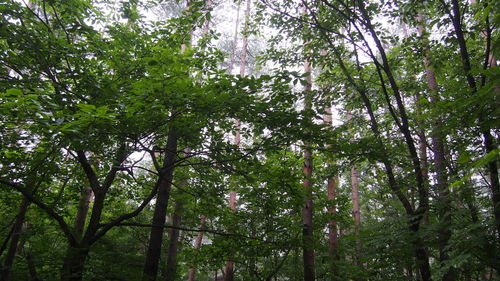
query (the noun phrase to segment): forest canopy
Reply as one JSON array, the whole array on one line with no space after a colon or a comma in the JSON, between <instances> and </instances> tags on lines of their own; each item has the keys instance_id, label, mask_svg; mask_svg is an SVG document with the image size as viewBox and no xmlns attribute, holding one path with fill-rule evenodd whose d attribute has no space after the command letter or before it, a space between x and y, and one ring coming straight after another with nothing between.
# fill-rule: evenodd
<instances>
[{"instance_id":1,"label":"forest canopy","mask_svg":"<svg viewBox=\"0 0 500 281\"><path fill-rule=\"evenodd\" d=\"M447 281L498 280L500 276L500 204L499 163L500 69L497 65L500 48L500 2L491 0L427 0L423 1L327 0L5 0L0 5L0 280L66 281L99 280L263 280L368 280L438 280Z\"/></svg>"}]
</instances>

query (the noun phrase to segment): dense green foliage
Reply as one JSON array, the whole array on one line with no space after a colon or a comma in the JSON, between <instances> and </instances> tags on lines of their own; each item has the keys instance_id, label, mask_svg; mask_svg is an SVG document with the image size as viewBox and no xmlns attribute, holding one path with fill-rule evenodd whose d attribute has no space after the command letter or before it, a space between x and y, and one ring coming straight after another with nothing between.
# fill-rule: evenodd
<instances>
[{"instance_id":1,"label":"dense green foliage","mask_svg":"<svg viewBox=\"0 0 500 281\"><path fill-rule=\"evenodd\" d=\"M316 280L432 280L474 280L495 280L500 277L500 189L498 185L500 74L496 59L500 47L498 1L372 1L312 0L252 1L253 11L240 36L267 39L251 41L249 61L228 62L227 41L215 28L201 35L200 30L226 12L222 1L189 1L188 8L178 1L39 0L35 1L8 0L0 3L0 252L1 280L141 280L152 226L180 230L175 280L186 280L191 267L196 269L196 280L211 280L222 275L227 260L234 260L235 280L303 280L302 243L302 210L307 193L303 187L303 149L311 149L313 157L314 244ZM158 190L169 168L174 172L165 226L151 225ZM253 65L251 76L232 75L220 66L234 63ZM358 179L361 226L353 219L351 189ZM165 277L169 235L165 235L157 280ZM328 233L330 223L335 222L338 242L332 256ZM334 200L327 198L327 180L338 178ZM227 194L237 192L237 211L229 209ZM313 74L300 72L303 61L312 62ZM304 90L309 75L313 75L313 90ZM193 245L200 232L205 236L200 248ZM334 123L322 121L332 107ZM169 141L175 138L177 151L168 151ZM181 216L180 226L173 225L174 215ZM240 146L233 141L236 133L241 134ZM147 18L162 13L160 21ZM206 216L206 224L200 226L200 217Z\"/></svg>"}]
</instances>

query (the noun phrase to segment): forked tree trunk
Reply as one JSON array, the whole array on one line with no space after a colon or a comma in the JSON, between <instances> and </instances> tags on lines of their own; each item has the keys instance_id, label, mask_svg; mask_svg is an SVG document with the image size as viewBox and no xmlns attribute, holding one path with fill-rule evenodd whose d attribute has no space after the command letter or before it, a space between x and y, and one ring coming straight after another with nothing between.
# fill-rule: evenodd
<instances>
[{"instance_id":1,"label":"forked tree trunk","mask_svg":"<svg viewBox=\"0 0 500 281\"><path fill-rule=\"evenodd\" d=\"M2 272L0 277L2 281L7 281L11 280L12 268L15 257L18 250L18 244L20 239L23 226L25 220L25 216L29 206L29 200L23 196L12 230L12 234L11 234L9 247L4 260Z\"/></svg>"},{"instance_id":2,"label":"forked tree trunk","mask_svg":"<svg viewBox=\"0 0 500 281\"><path fill-rule=\"evenodd\" d=\"M80 248L76 246L69 245L66 251L66 256L61 275L61 281L78 280L82 280L83 276L84 264L86 260L88 252L90 247L85 246ZM92 190L90 187L86 187L82 190L76 215L74 225L75 232L77 239L81 241L84 232L85 224L86 219L88 214L89 206L92 196Z\"/></svg>"}]
</instances>

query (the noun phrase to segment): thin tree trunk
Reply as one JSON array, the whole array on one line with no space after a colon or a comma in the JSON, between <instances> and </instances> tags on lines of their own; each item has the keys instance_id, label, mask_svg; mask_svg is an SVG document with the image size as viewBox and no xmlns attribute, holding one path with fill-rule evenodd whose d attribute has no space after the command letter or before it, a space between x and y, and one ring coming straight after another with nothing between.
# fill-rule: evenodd
<instances>
[{"instance_id":1,"label":"thin tree trunk","mask_svg":"<svg viewBox=\"0 0 500 281\"><path fill-rule=\"evenodd\" d=\"M237 46L238 34L239 18L241 5L238 3L237 11L237 15L235 25L235 29L234 33L233 44L229 60L228 65L227 73L230 74L232 74L234 63L235 55Z\"/></svg>"},{"instance_id":2,"label":"thin tree trunk","mask_svg":"<svg viewBox=\"0 0 500 281\"><path fill-rule=\"evenodd\" d=\"M416 151L411 143L407 143L413 159L413 163L419 166L414 168L417 180L417 184L420 203L419 207L416 212L411 204L403 193L395 178L393 168L385 146L382 140L378 122L375 116L371 102L363 85L358 85L348 70L338 50L331 40L323 34L325 38L331 46L338 63L347 80L356 90L360 95L368 114L371 125L371 129L375 137L381 153L381 157L380 161L384 166L387 176L388 183L392 191L400 201L404 208L408 217L408 226L411 232L417 235L413 242L415 249L415 254L421 276L423 281L431 281L431 276L430 271L429 258L421 240L418 235L421 220L427 209L428 203L428 195L423 182L422 172L420 166L420 162L417 155L415 160L415 155Z\"/></svg>"},{"instance_id":3,"label":"thin tree trunk","mask_svg":"<svg viewBox=\"0 0 500 281\"><path fill-rule=\"evenodd\" d=\"M241 61L240 66L240 76L243 77L245 76L245 73L247 65L247 61L248 43L248 36L245 34L242 39ZM251 5L251 0L247 0L246 3L245 18L245 22L244 26L243 31L247 31L249 24L250 18L249 20Z\"/></svg>"},{"instance_id":4,"label":"thin tree trunk","mask_svg":"<svg viewBox=\"0 0 500 281\"><path fill-rule=\"evenodd\" d=\"M182 198L181 198L175 202L175 205L172 221L173 228L170 229L169 236L169 244L167 254L167 261L165 275L165 281L172 281L177 280L177 259L180 230L177 228L181 226L181 224L183 205Z\"/></svg>"},{"instance_id":5,"label":"thin tree trunk","mask_svg":"<svg viewBox=\"0 0 500 281\"><path fill-rule=\"evenodd\" d=\"M243 36L242 41L241 59L240 66L240 76L244 78L246 69L247 63L248 36ZM224 281L234 281L234 262L230 257L226 263ZM234 62L234 54L236 49L237 41L238 28L239 14L240 6L238 6L238 15L235 28L234 44L232 52L232 55L229 67L228 72L231 73ZM234 144L238 147L240 146L241 138L241 123L239 119L235 121L236 130ZM251 4L251 0L247 0L246 4L245 17L245 24L244 28L248 28L249 17ZM236 210L236 192L230 192L230 208L234 213Z\"/></svg>"},{"instance_id":6,"label":"thin tree trunk","mask_svg":"<svg viewBox=\"0 0 500 281\"><path fill-rule=\"evenodd\" d=\"M2 253L8 248L9 242L15 227L14 223L15 221L15 217L14 220L7 226L10 226L10 229L7 235L4 240L0 249L0 256L4 254Z\"/></svg>"},{"instance_id":7,"label":"thin tree trunk","mask_svg":"<svg viewBox=\"0 0 500 281\"><path fill-rule=\"evenodd\" d=\"M158 271L158 266L161 254L161 246L163 239L164 226L166 219L166 215L173 177L175 160L177 155L177 137L175 128L171 127L169 132L167 144L165 149L166 153L164 163L165 163L160 172L158 191L154 212L148 247L146 255L146 259L143 272L142 281L155 281Z\"/></svg>"},{"instance_id":8,"label":"thin tree trunk","mask_svg":"<svg viewBox=\"0 0 500 281\"><path fill-rule=\"evenodd\" d=\"M226 262L226 264L224 272L224 281L233 281L234 279L234 262L231 256ZM231 210L231 211L236 212L236 196L237 196L236 192L230 192L229 195L229 206Z\"/></svg>"},{"instance_id":9,"label":"thin tree trunk","mask_svg":"<svg viewBox=\"0 0 500 281\"><path fill-rule=\"evenodd\" d=\"M302 212L303 234L302 238L303 256L304 278L305 281L315 281L315 265L314 248L313 225L313 209L312 186L312 175L313 171L312 152L310 144L306 141L304 141L304 165L303 170L304 178L303 183L305 199ZM305 60L304 65L304 72L309 73L309 74L306 78L307 83L304 90L307 92L304 103L304 112L309 116L309 112L312 108L312 99L310 91L312 90L312 78L311 76L312 68L309 62Z\"/></svg>"},{"instance_id":10,"label":"thin tree trunk","mask_svg":"<svg viewBox=\"0 0 500 281\"><path fill-rule=\"evenodd\" d=\"M204 24L203 33L204 35L208 34L210 24L210 20L207 19ZM205 8L208 10L208 13L211 13L211 11L213 4L212 0L207 0L205 4Z\"/></svg>"},{"instance_id":11,"label":"thin tree trunk","mask_svg":"<svg viewBox=\"0 0 500 281\"><path fill-rule=\"evenodd\" d=\"M338 254L338 244L337 221L334 219L330 219L328 223L328 236L329 254L331 265L330 269L333 275L333 280L337 279L336 278L336 274L338 271L335 262L339 259ZM333 217L336 213L335 199L336 197L336 191L338 187L338 181L339 181L337 176L332 176L328 179L327 186L327 199L331 202L328 209L328 213Z\"/></svg>"},{"instance_id":12,"label":"thin tree trunk","mask_svg":"<svg viewBox=\"0 0 500 281\"><path fill-rule=\"evenodd\" d=\"M202 246L201 245L203 238L203 231L200 231L195 241L194 248L194 249L198 249ZM195 265L190 269L188 276L188 281L194 281L196 270L196 261L194 261ZM206 216L202 215L200 219L200 229L203 230L205 226L206 218Z\"/></svg>"},{"instance_id":13,"label":"thin tree trunk","mask_svg":"<svg viewBox=\"0 0 500 281\"><path fill-rule=\"evenodd\" d=\"M358 180L358 176L356 164L352 164L351 169L351 194L353 206L353 214L355 225L355 243L356 253L355 255L356 265L363 266L360 260L361 248L361 243L359 235L360 235L361 220L361 216L359 200Z\"/></svg>"},{"instance_id":14,"label":"thin tree trunk","mask_svg":"<svg viewBox=\"0 0 500 281\"><path fill-rule=\"evenodd\" d=\"M361 214L359 200L359 185L357 167L354 162L351 166L350 174L351 178L351 197L353 205L353 216L355 224L355 264L362 267L362 263L360 262L361 248L361 243L359 235L360 235L361 221ZM352 116L351 112L347 112L347 117L348 121L352 121ZM350 141L354 143L354 138L351 138Z\"/></svg>"},{"instance_id":15,"label":"thin tree trunk","mask_svg":"<svg viewBox=\"0 0 500 281\"><path fill-rule=\"evenodd\" d=\"M331 264L330 268L332 276L331 280L338 280L337 276L338 272L336 264L339 258L338 253L338 244L337 221L333 218L328 219L328 245L329 261ZM328 214L332 217L336 215L336 206L335 202L338 185L339 180L335 170L334 163L329 163L328 168L333 173L328 177L327 184L327 198L329 202L328 209ZM332 111L330 105L325 108L325 113L323 119L327 129L332 130Z\"/></svg>"},{"instance_id":16,"label":"thin tree trunk","mask_svg":"<svg viewBox=\"0 0 500 281\"><path fill-rule=\"evenodd\" d=\"M193 260L194 265L190 269L188 273L188 281L194 281L196 272L196 260ZM200 248L203 238L203 231L199 231L197 237L195 241L194 248L195 250ZM210 20L207 20L204 25L203 34L206 35L208 34L210 27ZM200 230L204 230L206 220L206 216L204 215L203 214L200 218ZM205 8L210 11L208 12L210 13L213 6L213 1L211 0L207 0L205 4Z\"/></svg>"},{"instance_id":17,"label":"thin tree trunk","mask_svg":"<svg viewBox=\"0 0 500 281\"><path fill-rule=\"evenodd\" d=\"M433 152L433 158L436 175L436 182L438 193L438 212L440 223L438 231L439 249L439 261L444 265L449 258L449 240L452 234L450 227L451 223L451 202L449 196L445 151L444 142L446 136L442 130L443 126L443 119L439 116L433 119L431 137ZM427 78L427 84L430 91L430 101L433 106L437 108L439 101L439 97L437 91L437 83L434 71L430 66L430 54L428 48L425 47L424 61L424 65ZM452 281L456 279L454 267L449 267L443 276L442 281ZM421 24L418 27L420 36L424 36L425 28L422 23L423 19L419 14L418 18ZM427 44L428 39L424 38L424 44Z\"/></svg>"},{"instance_id":18,"label":"thin tree trunk","mask_svg":"<svg viewBox=\"0 0 500 281\"><path fill-rule=\"evenodd\" d=\"M26 255L26 259L30 276L31 281L43 281L38 276L34 260L33 256L30 250L28 252Z\"/></svg>"},{"instance_id":19,"label":"thin tree trunk","mask_svg":"<svg viewBox=\"0 0 500 281\"><path fill-rule=\"evenodd\" d=\"M451 0L451 12L445 2L443 2L445 8L452 22L459 47L462 63L463 70L469 86L471 90L474 94L477 93L477 86L476 81L471 72L472 68L471 66L469 52L468 53L466 42L462 28L462 19L459 2L456 0ZM500 236L500 185L498 169L498 160L489 161L488 167L490 183L490 187L492 191L492 197L493 209L497 231L497 237ZM481 133L483 138L484 148L486 154L490 153L496 149L496 145L491 130L483 125L485 117L481 115L478 119L481 129Z\"/></svg>"},{"instance_id":20,"label":"thin tree trunk","mask_svg":"<svg viewBox=\"0 0 500 281\"><path fill-rule=\"evenodd\" d=\"M12 268L15 257L18 250L18 245L23 227L25 216L29 206L29 200L24 196L23 196L13 227L13 229L8 250L4 260L2 273L1 278L2 281L7 281L11 280Z\"/></svg>"},{"instance_id":21,"label":"thin tree trunk","mask_svg":"<svg viewBox=\"0 0 500 281\"><path fill-rule=\"evenodd\" d=\"M78 237L80 238L82 237L89 208L89 206L92 196L92 189L87 186L83 188L80 199L78 207L77 213L74 224L75 231Z\"/></svg>"}]
</instances>

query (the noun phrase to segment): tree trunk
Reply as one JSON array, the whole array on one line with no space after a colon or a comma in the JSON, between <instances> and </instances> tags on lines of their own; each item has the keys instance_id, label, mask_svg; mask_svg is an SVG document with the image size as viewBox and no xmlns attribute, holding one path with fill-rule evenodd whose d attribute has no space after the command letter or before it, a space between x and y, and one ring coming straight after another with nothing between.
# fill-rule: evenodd
<instances>
[{"instance_id":1,"label":"tree trunk","mask_svg":"<svg viewBox=\"0 0 500 281\"><path fill-rule=\"evenodd\" d=\"M194 249L198 249L202 246L201 245L203 238L203 231L200 231L198 234L196 241L195 239ZM188 276L188 281L194 281L196 270L195 266L196 264L196 260L194 261L195 265L190 269ZM200 230L203 230L205 226L206 218L206 216L202 215L200 219Z\"/></svg>"},{"instance_id":2,"label":"tree trunk","mask_svg":"<svg viewBox=\"0 0 500 281\"><path fill-rule=\"evenodd\" d=\"M234 63L235 55L237 46L238 34L239 18L241 5L238 3L237 11L237 15L235 25L235 29L234 33L233 44L231 52L229 59L227 72L228 74L232 74Z\"/></svg>"},{"instance_id":3,"label":"tree trunk","mask_svg":"<svg viewBox=\"0 0 500 281\"><path fill-rule=\"evenodd\" d=\"M337 221L333 218L328 219L328 245L329 261L331 264L330 268L332 276L331 280L337 280L337 274L338 272L336 264L339 258L338 253L338 244ZM328 171L331 171L333 173L328 177L327 184L327 198L329 202L328 207L328 214L332 216L332 217L336 215L336 205L335 201L339 180L337 174L336 176L337 171L335 170L334 163L328 163ZM330 106L324 107L325 113L323 116L323 120L328 130L332 130L332 111ZM327 52L322 52L323 56ZM329 145L326 147L330 147Z\"/></svg>"},{"instance_id":4,"label":"tree trunk","mask_svg":"<svg viewBox=\"0 0 500 281\"><path fill-rule=\"evenodd\" d=\"M357 168L355 163L351 167L351 194L353 206L353 214L355 225L355 243L356 253L355 255L356 265L361 266L363 265L360 261L361 247L361 243L359 235L360 235L361 219L359 200L358 181Z\"/></svg>"},{"instance_id":5,"label":"tree trunk","mask_svg":"<svg viewBox=\"0 0 500 281\"><path fill-rule=\"evenodd\" d=\"M89 251L89 247L81 245L82 246L72 246L68 247L61 274L61 281L81 281L83 277L84 267L85 262L87 258Z\"/></svg>"},{"instance_id":6,"label":"tree trunk","mask_svg":"<svg viewBox=\"0 0 500 281\"><path fill-rule=\"evenodd\" d=\"M231 257L226 261L226 264L224 274L224 281L233 281L234 279L234 262ZM236 192L230 192L229 197L229 205L230 209L234 212L236 211L236 196L237 196Z\"/></svg>"},{"instance_id":7,"label":"tree trunk","mask_svg":"<svg viewBox=\"0 0 500 281\"><path fill-rule=\"evenodd\" d=\"M459 47L462 63L463 70L469 86L471 90L474 94L477 93L477 88L476 81L471 72L472 68L470 62L470 58L462 28L462 19L459 2L456 0L451 0L452 9L451 7L452 13L450 11L449 16L452 22ZM497 233L497 237L500 236L500 185L498 169L498 160L495 160L488 162L488 169L490 182L490 186L492 193L493 212L494 214ZM497 146L494 141L494 138L489 128L485 128L482 124L484 121L484 116L481 115L478 119L481 127L481 133L483 138L484 148L486 154L490 153L495 150Z\"/></svg>"},{"instance_id":8,"label":"tree trunk","mask_svg":"<svg viewBox=\"0 0 500 281\"><path fill-rule=\"evenodd\" d=\"M242 41L241 59L240 66L240 76L244 77L246 69L247 63L248 36L243 36ZM226 266L224 280L226 281L230 281L234 280L234 263L230 257L226 263ZM232 55L228 71L231 74L234 61L234 55L236 48L238 29L239 13L240 7L238 4L238 17L236 22L234 40L234 45L232 51ZM234 144L239 148L241 140L241 123L239 119L235 121L236 130ZM247 0L246 4L245 17L245 24L244 28L248 28L250 9L251 0ZM230 208L232 211L236 211L236 192L230 192Z\"/></svg>"},{"instance_id":9,"label":"tree trunk","mask_svg":"<svg viewBox=\"0 0 500 281\"><path fill-rule=\"evenodd\" d=\"M332 280L336 280L337 267L336 267L335 263L338 259L338 242L337 223L335 219L330 219L328 223L328 236L329 254L331 265L330 269L333 275ZM332 175L328 180L327 186L328 192L327 199L331 202L328 209L328 213L333 216L336 214L336 208L335 204L336 192L338 185L338 177Z\"/></svg>"},{"instance_id":10,"label":"tree trunk","mask_svg":"<svg viewBox=\"0 0 500 281\"><path fill-rule=\"evenodd\" d=\"M181 217L183 206L182 198L175 202L175 206L172 220L172 224L173 228L170 229L169 238L169 244L167 254L167 260L165 276L165 281L172 281L177 280L177 258L179 239L180 230L178 228L181 224Z\"/></svg>"},{"instance_id":11,"label":"tree trunk","mask_svg":"<svg viewBox=\"0 0 500 281\"><path fill-rule=\"evenodd\" d=\"M11 276L13 263L18 249L18 245L21 235L26 213L28 209L30 203L28 199L23 196L18 213L15 220L10 240L10 244L6 255L4 260L2 273L1 278L2 281L7 281L11 280Z\"/></svg>"},{"instance_id":12,"label":"tree trunk","mask_svg":"<svg viewBox=\"0 0 500 281\"><path fill-rule=\"evenodd\" d=\"M361 219L361 214L359 200L359 191L358 187L359 187L357 167L354 162L351 166L350 177L351 175L351 197L353 205L353 216L355 224L355 250L356 248L355 255L355 264L362 267L362 263L360 261L361 247L361 243L359 235L360 235ZM350 121L352 120L352 116L351 112L347 112L347 120ZM349 142L354 142L354 138L352 136Z\"/></svg>"},{"instance_id":13,"label":"tree trunk","mask_svg":"<svg viewBox=\"0 0 500 281\"><path fill-rule=\"evenodd\" d=\"M449 197L448 183L445 152L444 141L446 137L442 130L443 126L443 122L441 116L436 116L433 121L431 136L434 166L436 175L436 183L438 194L438 212L440 223L438 230L439 254L439 261L444 265L449 258L449 248L448 244L452 233L450 228L451 222L451 203ZM428 87L430 91L430 96L431 106L438 107L439 97L437 91L437 83L434 71L430 66L430 54L428 49L425 45L424 64ZM442 281L452 281L456 279L454 267L449 267L443 276ZM421 37L424 35L425 28L421 22L418 28ZM419 14L418 19L423 22L423 19ZM424 38L424 44L426 45L428 40Z\"/></svg>"},{"instance_id":14,"label":"tree trunk","mask_svg":"<svg viewBox=\"0 0 500 281\"><path fill-rule=\"evenodd\" d=\"M303 256L304 278L305 281L315 281L315 264L314 249L313 226L313 209L312 186L312 174L313 170L312 153L310 145L307 141L304 141L304 165L303 169L304 179L303 183L305 199L302 212L303 234L302 238ZM312 68L309 62L305 60L304 65L304 72L309 73L309 74L306 78L307 83L305 86L306 95L304 103L304 112L309 119L309 112L312 108L312 98L310 92L312 88L312 78L311 76Z\"/></svg>"},{"instance_id":15,"label":"tree trunk","mask_svg":"<svg viewBox=\"0 0 500 281\"><path fill-rule=\"evenodd\" d=\"M92 190L91 188L87 186L83 188L80 199L78 207L77 213L74 224L75 231L78 237L81 238L83 233L88 212L89 208L89 206L92 196Z\"/></svg>"},{"instance_id":16,"label":"tree trunk","mask_svg":"<svg viewBox=\"0 0 500 281\"><path fill-rule=\"evenodd\" d=\"M32 254L30 250L26 255L26 259L30 276L31 281L42 281L42 279L38 277L38 276L34 260L34 259Z\"/></svg>"},{"instance_id":17,"label":"tree trunk","mask_svg":"<svg viewBox=\"0 0 500 281\"><path fill-rule=\"evenodd\" d=\"M166 219L166 215L173 177L174 168L177 152L177 136L174 128L170 128L167 144L165 149L166 153L163 167L161 168L158 189L158 193L155 206L148 246L145 263L143 271L142 281L152 281L156 280L158 270L158 266L161 254L161 247L163 239L164 226Z\"/></svg>"},{"instance_id":18,"label":"tree trunk","mask_svg":"<svg viewBox=\"0 0 500 281\"><path fill-rule=\"evenodd\" d=\"M204 24L203 33L205 36L208 33L210 25L210 20L207 19ZM213 4L212 0L207 0L205 5L205 9L209 10L208 11L208 13L211 13L211 11Z\"/></svg>"}]
</instances>

